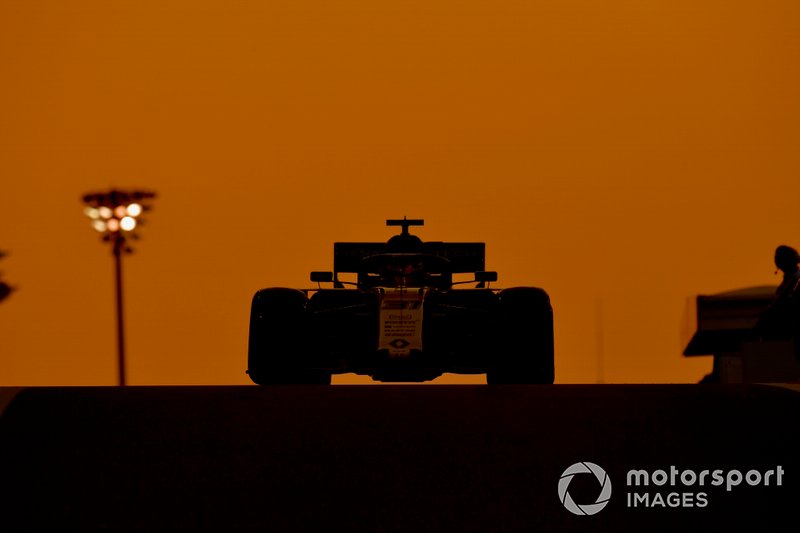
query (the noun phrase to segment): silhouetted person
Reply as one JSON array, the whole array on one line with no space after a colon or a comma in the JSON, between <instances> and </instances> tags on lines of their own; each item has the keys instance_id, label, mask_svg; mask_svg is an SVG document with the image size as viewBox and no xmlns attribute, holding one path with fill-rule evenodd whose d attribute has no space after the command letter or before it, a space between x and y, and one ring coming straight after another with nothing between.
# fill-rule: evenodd
<instances>
[{"instance_id":1,"label":"silhouetted person","mask_svg":"<svg viewBox=\"0 0 800 533\"><path fill-rule=\"evenodd\" d=\"M776 249L775 256L775 263L777 268L784 273L783 280L776 292L777 299L789 299L796 298L800 284L800 255L797 250L788 246L782 245Z\"/></svg>"},{"instance_id":2,"label":"silhouetted person","mask_svg":"<svg viewBox=\"0 0 800 533\"><path fill-rule=\"evenodd\" d=\"M773 302L761 315L756 327L756 331L763 340L786 340L797 336L800 319L800 254L793 248L782 244L775 250L775 264L778 270L783 271L783 280L776 290L775 298Z\"/></svg>"}]
</instances>

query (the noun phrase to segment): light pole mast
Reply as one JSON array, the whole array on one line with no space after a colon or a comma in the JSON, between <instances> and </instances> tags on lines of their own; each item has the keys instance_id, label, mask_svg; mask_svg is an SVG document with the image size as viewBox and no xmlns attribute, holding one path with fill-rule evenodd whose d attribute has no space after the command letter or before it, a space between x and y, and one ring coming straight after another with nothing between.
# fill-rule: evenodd
<instances>
[{"instance_id":1,"label":"light pole mast","mask_svg":"<svg viewBox=\"0 0 800 533\"><path fill-rule=\"evenodd\" d=\"M118 377L119 386L126 386L126 370L124 332L122 264L122 256L133 251L128 244L128 239L138 239L135 229L142 224L141 214L151 208L143 202L155 197L155 193L147 191L125 191L113 189L109 192L88 194L83 197L83 201L86 205L84 212L92 221L93 228L102 234L102 241L111 243L114 260L115 280Z\"/></svg>"},{"instance_id":2,"label":"light pole mast","mask_svg":"<svg viewBox=\"0 0 800 533\"><path fill-rule=\"evenodd\" d=\"M125 348L124 339L123 294L122 271L122 255L124 252L124 243L125 239L120 234L116 234L114 238L113 250L115 269L116 306L117 326L117 341L119 386L126 386L126 381Z\"/></svg>"}]
</instances>

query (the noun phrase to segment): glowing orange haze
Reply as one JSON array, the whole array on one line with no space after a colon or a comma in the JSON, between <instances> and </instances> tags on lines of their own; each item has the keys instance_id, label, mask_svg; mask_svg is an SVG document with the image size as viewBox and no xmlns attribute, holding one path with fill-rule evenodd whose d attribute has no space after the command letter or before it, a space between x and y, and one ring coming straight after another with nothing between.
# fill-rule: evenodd
<instances>
[{"instance_id":1,"label":"glowing orange haze","mask_svg":"<svg viewBox=\"0 0 800 533\"><path fill-rule=\"evenodd\" d=\"M244 373L250 297L264 286L308 286L308 271L331 268L332 243L337 240L384 240L391 235L383 220L404 215L426 219L423 239L487 241L488 268L499 271L502 286L537 285L550 292L556 313L556 382L695 382L710 368L710 359L682 359L680 329L687 297L751 285L776 284L770 255L778 243L800 245L800 3L793 0L749 2L675 0L434 2L307 1L49 1L0 3L0 177L0 248L11 251L0 267L18 291L0 305L0 385L113 384L116 380L111 256L81 213L80 195L112 186L153 188L161 194L125 271L130 383L136 384L249 383Z\"/></svg>"}]
</instances>

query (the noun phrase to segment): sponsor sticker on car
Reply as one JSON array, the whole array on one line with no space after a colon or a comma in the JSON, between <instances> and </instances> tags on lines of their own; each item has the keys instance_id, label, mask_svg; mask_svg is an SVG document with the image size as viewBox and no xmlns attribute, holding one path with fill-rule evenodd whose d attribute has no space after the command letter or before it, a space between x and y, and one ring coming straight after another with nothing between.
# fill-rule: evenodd
<instances>
[{"instance_id":1,"label":"sponsor sticker on car","mask_svg":"<svg viewBox=\"0 0 800 533\"><path fill-rule=\"evenodd\" d=\"M408 357L412 350L422 350L423 291L419 289L397 288L385 289L382 297L380 313L380 321L379 348L387 350L391 357Z\"/></svg>"}]
</instances>

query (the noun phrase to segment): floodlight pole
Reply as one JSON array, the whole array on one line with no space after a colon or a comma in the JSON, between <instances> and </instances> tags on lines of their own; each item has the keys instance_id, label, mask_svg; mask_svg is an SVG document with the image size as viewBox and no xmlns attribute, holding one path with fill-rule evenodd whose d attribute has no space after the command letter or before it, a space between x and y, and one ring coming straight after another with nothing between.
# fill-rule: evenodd
<instances>
[{"instance_id":1,"label":"floodlight pole","mask_svg":"<svg viewBox=\"0 0 800 533\"><path fill-rule=\"evenodd\" d=\"M119 386L126 386L126 380L124 333L123 306L122 263L122 256L124 252L125 237L118 233L113 236L113 252L115 267L116 301L117 329L118 363Z\"/></svg>"},{"instance_id":2,"label":"floodlight pole","mask_svg":"<svg viewBox=\"0 0 800 533\"><path fill-rule=\"evenodd\" d=\"M84 212L92 221L92 227L101 234L103 242L112 244L112 254L114 258L117 329L118 373L119 386L126 386L126 375L124 333L122 262L122 254L131 253L132 249L128 245L128 235L132 239L137 239L137 234L133 232L137 226L137 218L150 207L145 202L155 197L155 193L150 191L113 189L107 192L85 194L82 199L86 205ZM139 225L143 222L140 218Z\"/></svg>"}]
</instances>

